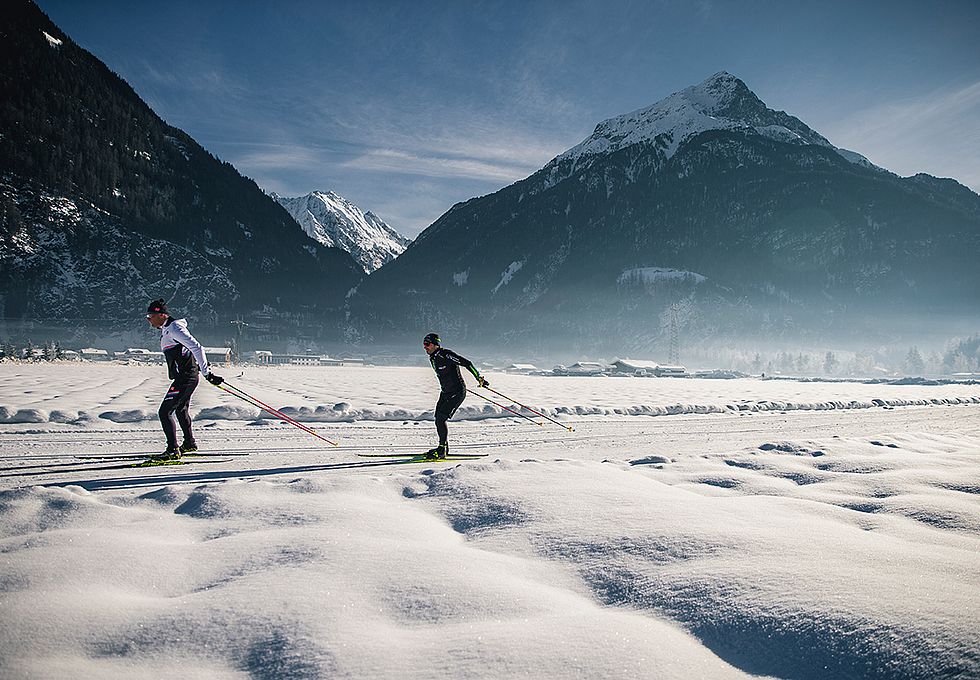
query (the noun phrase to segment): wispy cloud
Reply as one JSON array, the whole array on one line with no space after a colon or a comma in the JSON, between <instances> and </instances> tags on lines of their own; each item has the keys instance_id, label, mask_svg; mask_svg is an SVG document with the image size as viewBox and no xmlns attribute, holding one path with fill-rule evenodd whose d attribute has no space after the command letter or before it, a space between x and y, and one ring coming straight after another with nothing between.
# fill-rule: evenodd
<instances>
[{"instance_id":1,"label":"wispy cloud","mask_svg":"<svg viewBox=\"0 0 980 680\"><path fill-rule=\"evenodd\" d=\"M980 125L980 82L974 82L960 87L939 89L916 97L881 104L859 111L827 127L827 135L835 144L856 150L883 167L905 175L923 172L957 179L980 192Z\"/></svg>"},{"instance_id":2,"label":"wispy cloud","mask_svg":"<svg viewBox=\"0 0 980 680\"><path fill-rule=\"evenodd\" d=\"M527 175L525 167L515 165L489 162L478 158L460 158L441 156L423 156L392 149L374 149L353 160L343 164L344 168L366 171L419 175L430 177L463 177L471 179L511 182Z\"/></svg>"}]
</instances>

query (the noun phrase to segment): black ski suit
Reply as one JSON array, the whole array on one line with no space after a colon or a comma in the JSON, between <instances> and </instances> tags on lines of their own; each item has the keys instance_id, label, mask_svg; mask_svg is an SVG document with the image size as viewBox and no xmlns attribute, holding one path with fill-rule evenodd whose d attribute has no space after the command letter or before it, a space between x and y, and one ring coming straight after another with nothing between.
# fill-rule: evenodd
<instances>
[{"instance_id":1,"label":"black ski suit","mask_svg":"<svg viewBox=\"0 0 980 680\"><path fill-rule=\"evenodd\" d=\"M466 395L466 387L460 371L461 366L467 369L479 380L481 375L471 361L446 348L440 347L429 355L430 362L439 380L441 388L440 397L435 408L435 420L440 446L448 448L448 429L447 422L463 402Z\"/></svg>"}]
</instances>

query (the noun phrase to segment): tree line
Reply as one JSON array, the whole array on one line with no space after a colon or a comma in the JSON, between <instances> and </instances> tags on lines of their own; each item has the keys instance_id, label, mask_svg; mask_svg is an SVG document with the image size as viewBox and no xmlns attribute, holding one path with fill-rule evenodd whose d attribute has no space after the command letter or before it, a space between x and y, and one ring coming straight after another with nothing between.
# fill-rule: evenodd
<instances>
[{"instance_id":1,"label":"tree line","mask_svg":"<svg viewBox=\"0 0 980 680\"><path fill-rule=\"evenodd\" d=\"M29 339L26 344L18 345L8 340L0 343L0 361L22 361L35 362L60 360L66 358L65 349L57 342L46 342L40 345L36 345Z\"/></svg>"}]
</instances>

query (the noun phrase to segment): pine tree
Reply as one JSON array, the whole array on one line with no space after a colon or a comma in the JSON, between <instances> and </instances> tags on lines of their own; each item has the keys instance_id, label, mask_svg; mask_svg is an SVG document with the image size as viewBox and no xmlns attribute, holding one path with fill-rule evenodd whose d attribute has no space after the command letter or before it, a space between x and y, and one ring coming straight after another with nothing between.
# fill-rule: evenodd
<instances>
[{"instance_id":1,"label":"pine tree","mask_svg":"<svg viewBox=\"0 0 980 680\"><path fill-rule=\"evenodd\" d=\"M840 364L833 351L828 351L825 356L823 367L825 373L829 375L835 373Z\"/></svg>"},{"instance_id":2,"label":"pine tree","mask_svg":"<svg viewBox=\"0 0 980 680\"><path fill-rule=\"evenodd\" d=\"M914 346L910 348L905 360L903 368L910 374L915 375L920 375L924 373L925 369L925 364L917 347Z\"/></svg>"}]
</instances>

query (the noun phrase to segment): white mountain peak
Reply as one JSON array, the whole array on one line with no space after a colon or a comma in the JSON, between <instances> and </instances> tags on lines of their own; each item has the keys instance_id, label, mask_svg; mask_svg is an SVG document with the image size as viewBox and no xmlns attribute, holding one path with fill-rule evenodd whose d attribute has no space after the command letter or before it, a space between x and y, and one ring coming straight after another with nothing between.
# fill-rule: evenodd
<instances>
[{"instance_id":1,"label":"white mountain peak","mask_svg":"<svg viewBox=\"0 0 980 680\"><path fill-rule=\"evenodd\" d=\"M653 143L669 158L674 155L683 142L700 133L710 130L738 130L751 131L779 141L802 144L813 144L841 151L798 119L783 112L770 109L739 79L722 70L701 83L675 93L652 105L599 123L590 137L557 157L556 162L569 160L576 162L608 154L638 143ZM856 153L849 152L840 154L852 162L860 162Z\"/></svg>"},{"instance_id":2,"label":"white mountain peak","mask_svg":"<svg viewBox=\"0 0 980 680\"><path fill-rule=\"evenodd\" d=\"M410 241L401 235L371 211L364 212L356 205L333 191L314 191L307 195L293 198L272 195L291 215L311 238L327 246L340 248L349 252L367 273L371 273L396 257L404 251Z\"/></svg>"}]
</instances>

